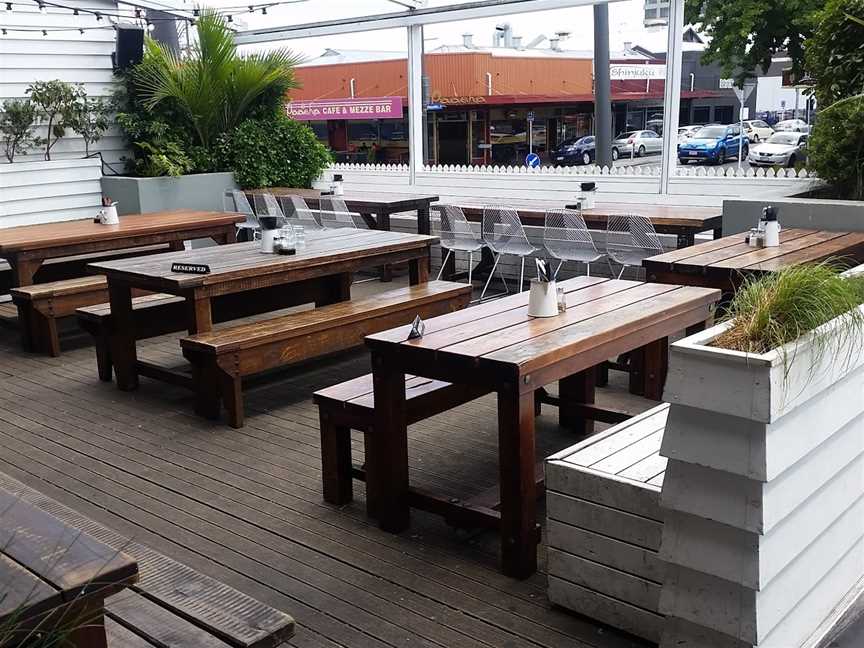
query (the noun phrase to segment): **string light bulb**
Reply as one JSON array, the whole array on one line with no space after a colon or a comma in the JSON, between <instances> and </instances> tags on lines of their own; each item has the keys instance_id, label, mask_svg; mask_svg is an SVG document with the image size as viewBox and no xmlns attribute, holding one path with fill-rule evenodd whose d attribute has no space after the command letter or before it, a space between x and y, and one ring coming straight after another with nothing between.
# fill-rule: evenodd
<instances>
[{"instance_id":1,"label":"string light bulb","mask_svg":"<svg viewBox=\"0 0 864 648\"><path fill-rule=\"evenodd\" d=\"M147 30L150 32L154 31L155 27L155 25L148 20L146 24L147 26Z\"/></svg>"},{"instance_id":2,"label":"string light bulb","mask_svg":"<svg viewBox=\"0 0 864 648\"><path fill-rule=\"evenodd\" d=\"M40 1L36 4L38 4L38 8L40 13L42 14L46 14L47 13L47 9L44 3Z\"/></svg>"},{"instance_id":3,"label":"string light bulb","mask_svg":"<svg viewBox=\"0 0 864 648\"><path fill-rule=\"evenodd\" d=\"M6 2L4 6L5 6L5 12L11 13L13 11L13 7L12 2Z\"/></svg>"},{"instance_id":4,"label":"string light bulb","mask_svg":"<svg viewBox=\"0 0 864 648\"><path fill-rule=\"evenodd\" d=\"M200 9L198 8L194 8L193 11L193 16L198 17L199 17L200 13Z\"/></svg>"},{"instance_id":5,"label":"string light bulb","mask_svg":"<svg viewBox=\"0 0 864 648\"><path fill-rule=\"evenodd\" d=\"M47 37L48 35L48 34L47 30L43 29L42 32L43 37Z\"/></svg>"},{"instance_id":6,"label":"string light bulb","mask_svg":"<svg viewBox=\"0 0 864 648\"><path fill-rule=\"evenodd\" d=\"M262 7L261 11L262 15L267 15L267 7L265 6L266 7Z\"/></svg>"},{"instance_id":7,"label":"string light bulb","mask_svg":"<svg viewBox=\"0 0 864 648\"><path fill-rule=\"evenodd\" d=\"M79 28L79 34L82 36L86 35L85 34L85 30L83 28Z\"/></svg>"},{"instance_id":8,"label":"string light bulb","mask_svg":"<svg viewBox=\"0 0 864 648\"><path fill-rule=\"evenodd\" d=\"M0 32L1 35L2 33L2 36L6 36L7 34L7 30L4 28L2 28L2 32Z\"/></svg>"},{"instance_id":9,"label":"string light bulb","mask_svg":"<svg viewBox=\"0 0 864 648\"><path fill-rule=\"evenodd\" d=\"M189 24L191 27L195 27L197 23L197 22L194 18L190 18L192 19L189 19Z\"/></svg>"},{"instance_id":10,"label":"string light bulb","mask_svg":"<svg viewBox=\"0 0 864 648\"><path fill-rule=\"evenodd\" d=\"M228 15L227 16L227 22L229 23L233 23L233 18L230 14Z\"/></svg>"},{"instance_id":11,"label":"string light bulb","mask_svg":"<svg viewBox=\"0 0 864 648\"><path fill-rule=\"evenodd\" d=\"M102 20L102 15L96 11L95 16L97 22L101 22Z\"/></svg>"},{"instance_id":12,"label":"string light bulb","mask_svg":"<svg viewBox=\"0 0 864 648\"><path fill-rule=\"evenodd\" d=\"M79 11L76 7L76 9L73 9L73 16L77 16L79 15Z\"/></svg>"},{"instance_id":13,"label":"string light bulb","mask_svg":"<svg viewBox=\"0 0 864 648\"><path fill-rule=\"evenodd\" d=\"M134 13L135 13L135 17L136 19L140 19L142 16L141 9L139 8L135 8Z\"/></svg>"}]
</instances>

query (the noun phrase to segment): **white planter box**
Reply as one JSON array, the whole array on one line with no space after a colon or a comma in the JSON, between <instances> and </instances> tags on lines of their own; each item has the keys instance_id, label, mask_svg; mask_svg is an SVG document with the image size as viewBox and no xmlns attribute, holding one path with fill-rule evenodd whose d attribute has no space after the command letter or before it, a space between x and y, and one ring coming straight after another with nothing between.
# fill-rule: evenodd
<instances>
[{"instance_id":1,"label":"white planter box","mask_svg":"<svg viewBox=\"0 0 864 648\"><path fill-rule=\"evenodd\" d=\"M728 325L724 323L672 345L665 398L671 405L660 455L669 458L661 498L665 516L660 555L667 563L659 608L667 617L663 645L717 648L740 645L779 648L803 647L818 629L844 610L864 580L864 338L850 335L838 353L815 354L812 336L806 337L782 351L751 355L708 346ZM840 320L833 320L819 330L832 336Z\"/></svg>"},{"instance_id":2,"label":"white planter box","mask_svg":"<svg viewBox=\"0 0 864 648\"><path fill-rule=\"evenodd\" d=\"M220 211L224 210L223 199L225 190L238 188L232 172L193 174L184 176L143 178L127 176L106 176L102 178L103 193L119 203L118 209L120 214L144 213L177 209L194 209L212 211Z\"/></svg>"}]
</instances>

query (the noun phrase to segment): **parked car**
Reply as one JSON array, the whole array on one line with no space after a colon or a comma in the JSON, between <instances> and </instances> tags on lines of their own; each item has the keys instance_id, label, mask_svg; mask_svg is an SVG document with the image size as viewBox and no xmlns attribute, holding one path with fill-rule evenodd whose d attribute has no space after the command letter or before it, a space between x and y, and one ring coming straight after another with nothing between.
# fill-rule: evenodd
<instances>
[{"instance_id":1,"label":"parked car","mask_svg":"<svg viewBox=\"0 0 864 648\"><path fill-rule=\"evenodd\" d=\"M592 163L596 157L595 140L595 136L586 136L578 138L574 138L564 141L553 154L552 158L552 162L557 165L574 165L583 164L587 165Z\"/></svg>"},{"instance_id":2,"label":"parked car","mask_svg":"<svg viewBox=\"0 0 864 648\"><path fill-rule=\"evenodd\" d=\"M731 158L736 158L742 149L744 158L748 155L749 145L746 138L742 136L739 124L731 125L712 125L703 127L689 140L678 145L678 156L680 164L686 164L692 161L703 161L711 163L722 164Z\"/></svg>"},{"instance_id":3,"label":"parked car","mask_svg":"<svg viewBox=\"0 0 864 648\"><path fill-rule=\"evenodd\" d=\"M753 147L747 159L750 165L777 166L783 166L794 167L796 163L806 160L806 146L809 135L804 133L790 132L777 132L766 141Z\"/></svg>"},{"instance_id":4,"label":"parked car","mask_svg":"<svg viewBox=\"0 0 864 648\"><path fill-rule=\"evenodd\" d=\"M757 119L758 120L747 120L743 122L744 131L750 143L755 143L769 139L774 133L774 129L765 122L765 121Z\"/></svg>"},{"instance_id":5,"label":"parked car","mask_svg":"<svg viewBox=\"0 0 864 648\"><path fill-rule=\"evenodd\" d=\"M650 153L658 153L662 151L662 138L655 132L651 130L640 130L636 131L629 131L619 134L613 142L612 157L614 161L623 156L629 156L634 155L640 157Z\"/></svg>"},{"instance_id":6,"label":"parked car","mask_svg":"<svg viewBox=\"0 0 864 648\"><path fill-rule=\"evenodd\" d=\"M678 132L678 142L681 143L688 140L697 132L704 126L702 125L689 125L685 126L679 127Z\"/></svg>"},{"instance_id":7,"label":"parked car","mask_svg":"<svg viewBox=\"0 0 864 648\"><path fill-rule=\"evenodd\" d=\"M804 120L798 119L789 119L778 122L774 127L775 131L780 132L789 132L810 133L810 126Z\"/></svg>"}]
</instances>

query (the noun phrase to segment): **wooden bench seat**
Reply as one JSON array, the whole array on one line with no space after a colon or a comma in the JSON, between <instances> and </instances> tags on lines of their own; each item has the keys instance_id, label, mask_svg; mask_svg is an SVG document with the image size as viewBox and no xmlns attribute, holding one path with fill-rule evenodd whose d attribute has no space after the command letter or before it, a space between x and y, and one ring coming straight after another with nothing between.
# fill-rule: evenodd
<instances>
[{"instance_id":1,"label":"wooden bench seat","mask_svg":"<svg viewBox=\"0 0 864 648\"><path fill-rule=\"evenodd\" d=\"M219 416L220 396L228 411L231 427L243 427L242 378L309 359L359 346L367 335L410 323L417 315L428 318L463 308L469 303L471 290L468 285L436 281L392 290L366 298L333 304L268 320L234 326L181 339L184 356L191 362L197 393L196 412L211 418Z\"/></svg>"},{"instance_id":2,"label":"wooden bench seat","mask_svg":"<svg viewBox=\"0 0 864 648\"><path fill-rule=\"evenodd\" d=\"M136 339L145 339L183 330L185 313L185 301L182 297L158 293L133 298L133 310L135 314L135 329ZM79 326L93 337L96 353L99 380L112 381L112 366L109 341L112 323L110 303L102 303L77 309L76 314Z\"/></svg>"},{"instance_id":3,"label":"wooden bench seat","mask_svg":"<svg viewBox=\"0 0 864 648\"><path fill-rule=\"evenodd\" d=\"M60 347L57 320L63 317L72 316L79 307L106 302L108 298L107 280L102 276L89 276L16 288L10 290L13 302L17 306L22 343L26 351L45 353L55 357L60 355Z\"/></svg>"},{"instance_id":4,"label":"wooden bench seat","mask_svg":"<svg viewBox=\"0 0 864 648\"><path fill-rule=\"evenodd\" d=\"M548 458L546 468L548 563L548 594L551 602L653 642L659 642L664 620L658 609L664 566L658 554L663 526L660 497L667 461L659 453L669 408L669 404L662 404Z\"/></svg>"},{"instance_id":5,"label":"wooden bench seat","mask_svg":"<svg viewBox=\"0 0 864 648\"><path fill-rule=\"evenodd\" d=\"M134 540L127 538L5 475L0 472L0 487L13 494L24 504L37 507L72 528L134 558L138 565L139 582L105 601L105 631L108 648L164 648L168 646L181 648L281 648L294 634L294 622L291 616L170 558ZM78 533L69 535L74 539Z\"/></svg>"},{"instance_id":6,"label":"wooden bench seat","mask_svg":"<svg viewBox=\"0 0 864 648\"><path fill-rule=\"evenodd\" d=\"M315 392L313 399L319 410L322 456L324 500L332 504L345 505L353 499L353 476L362 476L362 470L352 466L350 430L354 429L363 432L365 441L371 432L374 412L373 374L362 376ZM412 424L471 401L485 394L485 390L414 376L406 376L406 408L408 424Z\"/></svg>"}]
</instances>

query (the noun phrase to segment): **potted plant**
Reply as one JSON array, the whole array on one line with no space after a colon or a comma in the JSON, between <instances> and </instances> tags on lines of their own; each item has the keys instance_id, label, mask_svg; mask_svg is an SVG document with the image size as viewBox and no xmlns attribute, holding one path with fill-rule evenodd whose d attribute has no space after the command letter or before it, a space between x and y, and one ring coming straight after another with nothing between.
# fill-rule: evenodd
<instances>
[{"instance_id":1,"label":"potted plant","mask_svg":"<svg viewBox=\"0 0 864 648\"><path fill-rule=\"evenodd\" d=\"M299 59L288 50L281 49L243 55L237 51L232 30L223 17L212 11L202 11L196 27L197 38L188 55L181 58L165 46L147 37L142 63L123 73L125 91L118 99L118 121L135 155L126 165L132 176L103 177L103 192L117 199L124 213L153 211L182 207L221 210L225 189L300 182L308 187L329 161L329 155L307 126L289 119L284 108L287 92L297 86L293 70Z\"/></svg>"},{"instance_id":2,"label":"potted plant","mask_svg":"<svg viewBox=\"0 0 864 648\"><path fill-rule=\"evenodd\" d=\"M671 405L661 451L668 461L661 497L664 525L660 556L667 562L659 610L667 616L664 635L671 645L711 648L730 645L800 647L864 588L864 306L864 277L859 273L840 274L829 264L794 267L745 284L730 303L727 321L672 345L669 372L664 397Z\"/></svg>"}]
</instances>

